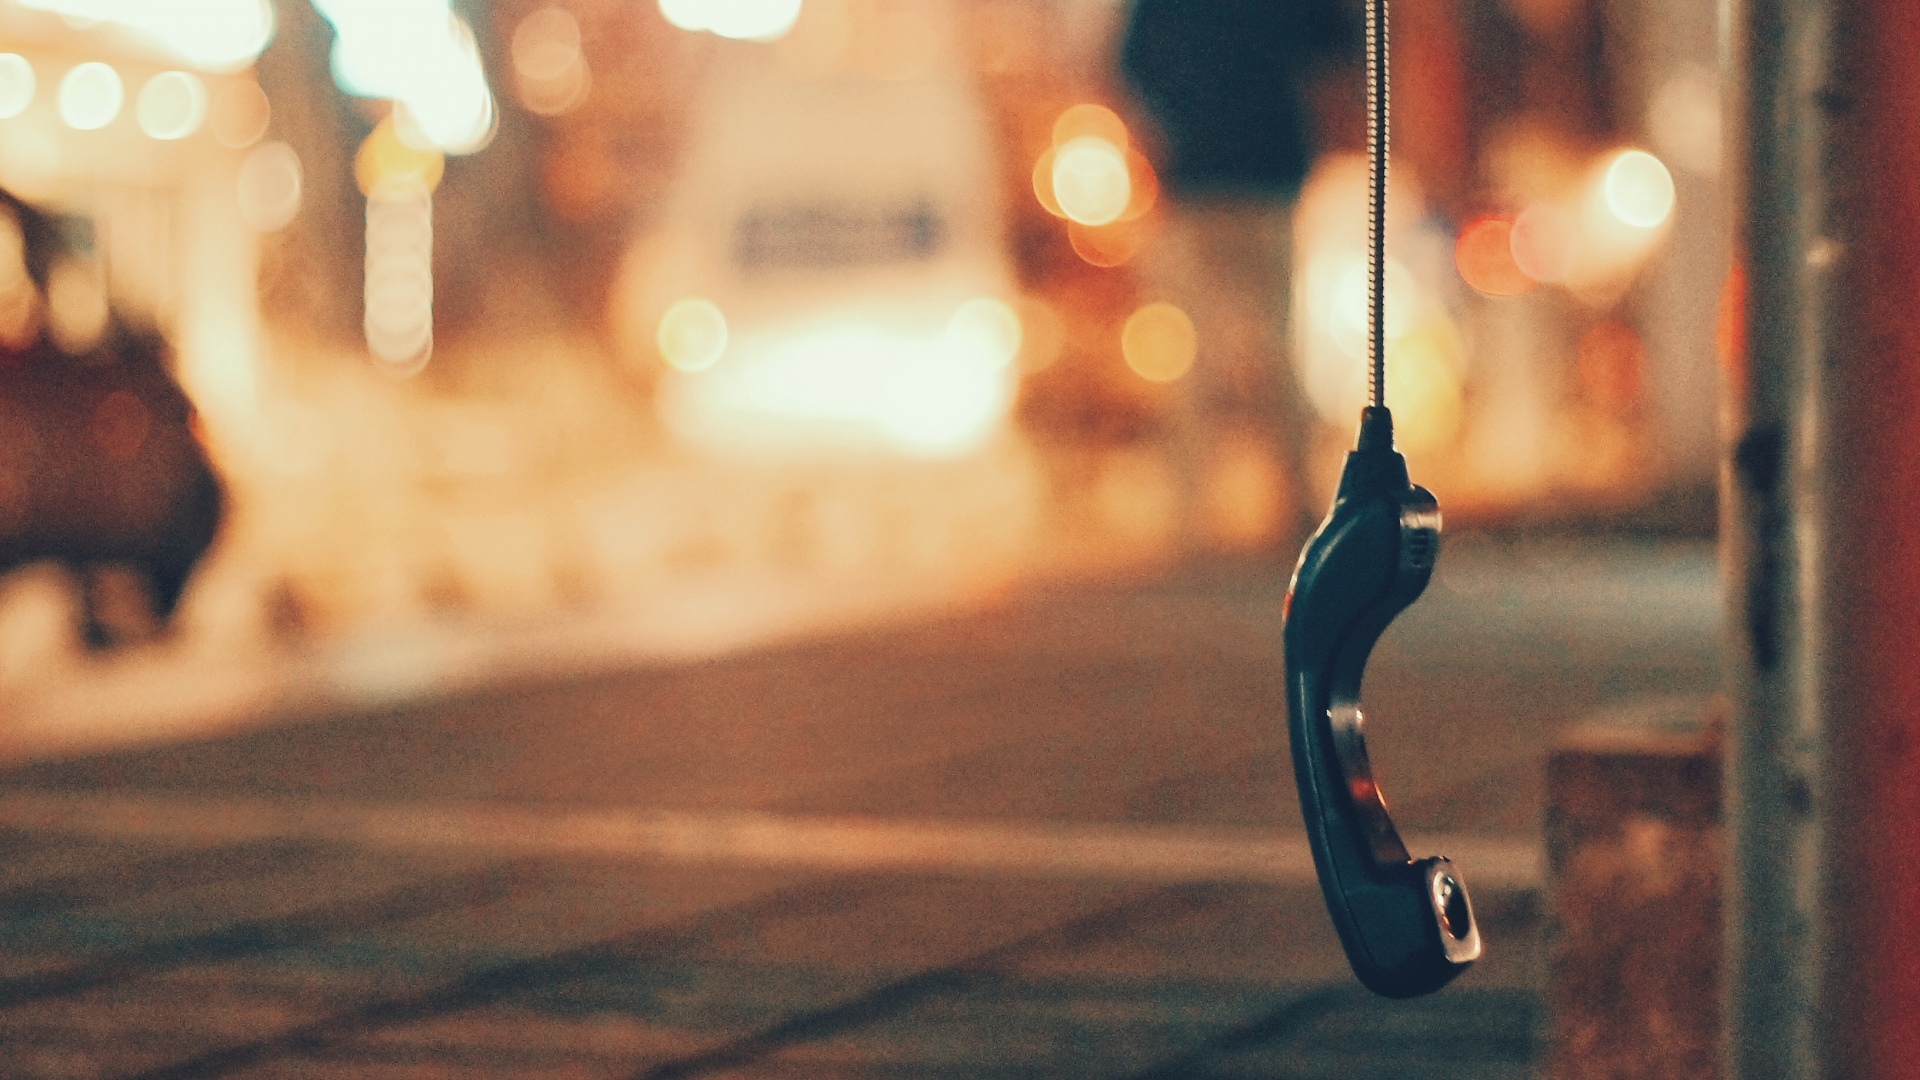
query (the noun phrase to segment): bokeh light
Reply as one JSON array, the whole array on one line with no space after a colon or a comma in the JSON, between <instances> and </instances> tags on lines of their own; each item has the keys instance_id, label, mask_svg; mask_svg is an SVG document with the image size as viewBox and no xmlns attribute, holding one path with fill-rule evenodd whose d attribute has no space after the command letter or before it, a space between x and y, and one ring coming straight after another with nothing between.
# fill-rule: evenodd
<instances>
[{"instance_id":1,"label":"bokeh light","mask_svg":"<svg viewBox=\"0 0 1920 1080\"><path fill-rule=\"evenodd\" d=\"M663 384L661 399L662 419L682 438L735 453L863 449L878 444L916 456L951 457L975 449L990 437L1010 407L1017 378L1010 366L992 368L954 343L944 328L927 333L846 311L765 333L735 338L727 344L727 362L695 377L672 377Z\"/></svg>"},{"instance_id":2,"label":"bokeh light","mask_svg":"<svg viewBox=\"0 0 1920 1080\"><path fill-rule=\"evenodd\" d=\"M1128 222L1124 218L1102 226L1089 226L1069 221L1068 226L1068 238L1073 249L1086 263L1105 268L1119 266L1131 260L1143 247L1149 231L1142 222Z\"/></svg>"},{"instance_id":3,"label":"bokeh light","mask_svg":"<svg viewBox=\"0 0 1920 1080\"><path fill-rule=\"evenodd\" d=\"M1606 169L1604 184L1608 207L1623 223L1640 228L1653 228L1665 222L1674 207L1675 191L1671 174L1659 159L1642 150L1627 150L1618 154Z\"/></svg>"},{"instance_id":4,"label":"bokeh light","mask_svg":"<svg viewBox=\"0 0 1920 1080\"><path fill-rule=\"evenodd\" d=\"M155 43L188 64L206 71L235 71L248 66L274 36L275 12L270 0L13 0L18 6L57 13L72 19L113 23Z\"/></svg>"},{"instance_id":5,"label":"bokeh light","mask_svg":"<svg viewBox=\"0 0 1920 1080\"><path fill-rule=\"evenodd\" d=\"M1144 217L1156 204L1159 192L1159 182L1150 162L1136 150L1128 149L1126 155L1130 187L1129 202L1117 220L1124 222L1132 222Z\"/></svg>"},{"instance_id":6,"label":"bokeh light","mask_svg":"<svg viewBox=\"0 0 1920 1080\"><path fill-rule=\"evenodd\" d=\"M334 77L341 89L357 96L394 100L397 131L420 148L465 155L482 149L494 135L497 118L474 36L465 21L451 11L447 0L314 0L315 6L337 31L331 60Z\"/></svg>"},{"instance_id":7,"label":"bokeh light","mask_svg":"<svg viewBox=\"0 0 1920 1080\"><path fill-rule=\"evenodd\" d=\"M727 347L729 334L725 317L717 305L703 298L689 297L675 303L662 315L656 335L656 342L662 358L668 365L681 371L696 372L710 368L720 359Z\"/></svg>"},{"instance_id":8,"label":"bokeh light","mask_svg":"<svg viewBox=\"0 0 1920 1080\"><path fill-rule=\"evenodd\" d=\"M363 329L369 351L387 373L405 376L421 370L430 358L433 346L432 204L430 191L418 188L410 198L368 198L366 213Z\"/></svg>"},{"instance_id":9,"label":"bokeh light","mask_svg":"<svg viewBox=\"0 0 1920 1080\"><path fill-rule=\"evenodd\" d=\"M529 111L545 116L560 115L579 105L586 98L591 82L590 73L584 57L580 27L574 16L562 7L546 7L529 14L516 27L511 41L510 52L516 75L520 101Z\"/></svg>"},{"instance_id":10,"label":"bokeh light","mask_svg":"<svg viewBox=\"0 0 1920 1080\"><path fill-rule=\"evenodd\" d=\"M669 23L683 30L711 32L719 36L738 40L771 41L783 36L798 20L803 0L659 0L659 9Z\"/></svg>"},{"instance_id":11,"label":"bokeh light","mask_svg":"<svg viewBox=\"0 0 1920 1080\"><path fill-rule=\"evenodd\" d=\"M207 92L200 78L186 72L171 71L159 74L148 80L137 97L135 107L136 120L144 133L158 140L177 140L188 136L199 130L207 115L209 104Z\"/></svg>"},{"instance_id":12,"label":"bokeh light","mask_svg":"<svg viewBox=\"0 0 1920 1080\"><path fill-rule=\"evenodd\" d=\"M119 73L110 65L99 62L87 62L73 67L62 79L58 92L58 108L63 121L77 130L96 130L109 124L119 115L124 101L124 88Z\"/></svg>"},{"instance_id":13,"label":"bokeh light","mask_svg":"<svg viewBox=\"0 0 1920 1080\"><path fill-rule=\"evenodd\" d=\"M37 80L31 63L21 56L13 53L0 53L0 119L9 119L19 115L31 105L37 89Z\"/></svg>"},{"instance_id":14,"label":"bokeh light","mask_svg":"<svg viewBox=\"0 0 1920 1080\"><path fill-rule=\"evenodd\" d=\"M1666 160L1691 173L1710 178L1719 175L1722 140L1722 123L1718 75L1710 65L1689 63L1668 76L1650 98L1647 114L1647 128L1654 146Z\"/></svg>"},{"instance_id":15,"label":"bokeh light","mask_svg":"<svg viewBox=\"0 0 1920 1080\"><path fill-rule=\"evenodd\" d=\"M1192 321L1182 309L1168 302L1152 302L1138 309L1125 322L1121 336L1122 354L1128 366L1143 378L1153 382L1170 382L1178 379L1190 369L1197 354L1197 336Z\"/></svg>"},{"instance_id":16,"label":"bokeh light","mask_svg":"<svg viewBox=\"0 0 1920 1080\"><path fill-rule=\"evenodd\" d=\"M1336 346L1349 357L1368 356L1370 287L1368 263L1362 254L1340 261L1328 311L1328 325ZM1420 291L1412 276L1399 261L1391 258L1386 261L1386 281L1383 329L1389 345L1404 334L1409 324L1409 315L1420 303Z\"/></svg>"},{"instance_id":17,"label":"bokeh light","mask_svg":"<svg viewBox=\"0 0 1920 1080\"><path fill-rule=\"evenodd\" d=\"M1032 173L1032 187L1037 200L1048 213L1055 217L1064 219L1067 215L1060 205L1054 191L1054 166L1058 150L1049 147L1037 160Z\"/></svg>"},{"instance_id":18,"label":"bokeh light","mask_svg":"<svg viewBox=\"0 0 1920 1080\"><path fill-rule=\"evenodd\" d=\"M1131 177L1123 151L1107 140L1092 136L1081 136L1055 149L1052 171L1053 194L1065 217L1082 225L1099 226L1118 220L1128 207L1132 196Z\"/></svg>"},{"instance_id":19,"label":"bokeh light","mask_svg":"<svg viewBox=\"0 0 1920 1080\"><path fill-rule=\"evenodd\" d=\"M1460 380L1456 369L1459 347L1450 325L1441 319L1426 320L1395 341L1388 351L1386 394L1394 412L1396 444L1406 452L1419 453L1444 447L1457 436L1464 418L1464 404Z\"/></svg>"},{"instance_id":20,"label":"bokeh light","mask_svg":"<svg viewBox=\"0 0 1920 1080\"><path fill-rule=\"evenodd\" d=\"M1527 208L1515 219L1511 233L1511 250L1515 264L1525 274L1537 281L1551 283L1564 281L1573 272L1579 252L1579 230L1577 222L1566 212L1548 203L1538 203Z\"/></svg>"},{"instance_id":21,"label":"bokeh light","mask_svg":"<svg viewBox=\"0 0 1920 1080\"><path fill-rule=\"evenodd\" d=\"M1064 110L1056 120L1052 130L1052 146L1059 147L1081 138L1096 138L1124 151L1129 146L1129 135L1125 124L1113 110L1097 104L1083 103Z\"/></svg>"},{"instance_id":22,"label":"bokeh light","mask_svg":"<svg viewBox=\"0 0 1920 1080\"><path fill-rule=\"evenodd\" d=\"M233 149L248 148L265 136L271 119L271 106L263 90L252 79L239 79L230 82L214 95L209 110L209 123L215 139L223 146Z\"/></svg>"},{"instance_id":23,"label":"bokeh light","mask_svg":"<svg viewBox=\"0 0 1920 1080\"><path fill-rule=\"evenodd\" d=\"M1508 217L1490 216L1473 220L1461 229L1455 244L1455 265L1463 281L1481 294L1497 297L1519 296L1535 287L1536 282L1520 268L1514 257L1512 245L1513 222Z\"/></svg>"},{"instance_id":24,"label":"bokeh light","mask_svg":"<svg viewBox=\"0 0 1920 1080\"><path fill-rule=\"evenodd\" d=\"M971 358L991 370L997 370L1008 365L1021 352L1022 330L1020 318L1011 307L996 298L977 297L961 303L950 320L947 329L948 340L961 355Z\"/></svg>"},{"instance_id":25,"label":"bokeh light","mask_svg":"<svg viewBox=\"0 0 1920 1080\"><path fill-rule=\"evenodd\" d=\"M444 157L436 151L419 149L402 139L392 118L378 124L362 144L355 157L355 177L361 192L370 199L411 199L433 192L444 174Z\"/></svg>"},{"instance_id":26,"label":"bokeh light","mask_svg":"<svg viewBox=\"0 0 1920 1080\"><path fill-rule=\"evenodd\" d=\"M242 161L237 180L238 209L243 222L255 232L272 232L284 227L294 219L301 205L303 186L303 170L297 153L285 142L268 142L255 147Z\"/></svg>"}]
</instances>

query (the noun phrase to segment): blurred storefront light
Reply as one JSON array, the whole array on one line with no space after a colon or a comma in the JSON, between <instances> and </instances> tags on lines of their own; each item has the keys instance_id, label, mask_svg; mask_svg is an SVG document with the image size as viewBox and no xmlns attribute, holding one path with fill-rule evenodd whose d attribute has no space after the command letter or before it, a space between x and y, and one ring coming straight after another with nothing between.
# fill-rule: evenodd
<instances>
[{"instance_id":1,"label":"blurred storefront light","mask_svg":"<svg viewBox=\"0 0 1920 1080\"><path fill-rule=\"evenodd\" d=\"M182 139L193 134L200 129L207 115L209 103L205 86L195 75L181 71L162 72L148 80L137 97L135 107L136 119L143 132L156 139L167 141Z\"/></svg>"},{"instance_id":2,"label":"blurred storefront light","mask_svg":"<svg viewBox=\"0 0 1920 1080\"><path fill-rule=\"evenodd\" d=\"M449 8L447 0L314 0L315 6L337 31L331 62L336 83L348 93L363 97L392 99L396 104L396 131L421 148L462 155L479 151L491 140L496 126L495 106L471 28Z\"/></svg>"},{"instance_id":3,"label":"blurred storefront light","mask_svg":"<svg viewBox=\"0 0 1920 1080\"><path fill-rule=\"evenodd\" d=\"M20 55L12 53L0 53L0 119L9 119L22 114L31 104L37 91L37 82L34 70L30 62Z\"/></svg>"},{"instance_id":4,"label":"blurred storefront light","mask_svg":"<svg viewBox=\"0 0 1920 1080\"><path fill-rule=\"evenodd\" d=\"M18 7L49 12L92 23L110 23L145 38L185 63L206 71L227 72L241 70L251 63L272 39L276 27L275 12L270 0L11 0Z\"/></svg>"},{"instance_id":5,"label":"blurred storefront light","mask_svg":"<svg viewBox=\"0 0 1920 1080\"><path fill-rule=\"evenodd\" d=\"M957 457L979 448L1000 424L1012 402L1015 377L998 334L953 333L953 323L969 324L971 315L948 320L948 328L932 334L887 326L850 314L828 317L777 335L741 337L731 342L725 360L699 375L677 380L665 387L661 414L678 436L715 449L780 450L798 446L855 448L876 443L919 457Z\"/></svg>"},{"instance_id":6,"label":"blurred storefront light","mask_svg":"<svg viewBox=\"0 0 1920 1080\"><path fill-rule=\"evenodd\" d=\"M802 7L802 0L659 0L659 9L668 22L679 29L696 32L705 31L730 39L769 42L784 36L798 20Z\"/></svg>"},{"instance_id":7,"label":"blurred storefront light","mask_svg":"<svg viewBox=\"0 0 1920 1080\"><path fill-rule=\"evenodd\" d=\"M100 62L87 62L70 69L60 83L57 98L61 119L69 126L78 130L97 130L111 123L120 113L124 100L124 88L119 72L110 65Z\"/></svg>"}]
</instances>

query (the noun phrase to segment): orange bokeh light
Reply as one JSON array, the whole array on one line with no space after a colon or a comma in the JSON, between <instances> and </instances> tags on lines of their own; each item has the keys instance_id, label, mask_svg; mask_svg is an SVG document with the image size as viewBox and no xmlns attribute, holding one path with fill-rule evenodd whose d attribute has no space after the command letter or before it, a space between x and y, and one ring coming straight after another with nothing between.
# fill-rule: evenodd
<instances>
[{"instance_id":1,"label":"orange bokeh light","mask_svg":"<svg viewBox=\"0 0 1920 1080\"><path fill-rule=\"evenodd\" d=\"M1070 243L1076 253L1089 264L1100 267L1112 267L1121 265L1133 258L1143 246L1148 232L1145 222L1127 222L1123 220L1100 226L1089 226L1076 222L1068 222L1068 234Z\"/></svg>"},{"instance_id":2,"label":"orange bokeh light","mask_svg":"<svg viewBox=\"0 0 1920 1080\"><path fill-rule=\"evenodd\" d=\"M1059 218L1065 218L1066 214L1059 204L1053 189L1053 176L1056 151L1050 148L1039 157L1032 174L1032 186L1037 199L1043 208L1050 214Z\"/></svg>"},{"instance_id":3,"label":"orange bokeh light","mask_svg":"<svg viewBox=\"0 0 1920 1080\"><path fill-rule=\"evenodd\" d=\"M1456 267L1462 279L1471 287L1484 295L1502 297L1521 295L1535 287L1536 281L1520 268L1513 255L1512 237L1513 225L1511 218L1492 216L1471 221L1459 231L1454 254Z\"/></svg>"},{"instance_id":4,"label":"orange bokeh light","mask_svg":"<svg viewBox=\"0 0 1920 1080\"><path fill-rule=\"evenodd\" d=\"M1185 374L1192 366L1197 354L1197 335L1192 321L1182 309L1168 302L1154 302L1139 308L1125 322L1121 338L1123 360L1141 377L1151 382L1171 382Z\"/></svg>"},{"instance_id":5,"label":"orange bokeh light","mask_svg":"<svg viewBox=\"0 0 1920 1080\"><path fill-rule=\"evenodd\" d=\"M1091 137L1103 140L1124 151L1129 147L1129 135L1124 122L1112 110L1098 104L1084 103L1069 107L1057 118L1052 131L1052 146L1059 147L1077 138Z\"/></svg>"},{"instance_id":6,"label":"orange bokeh light","mask_svg":"<svg viewBox=\"0 0 1920 1080\"><path fill-rule=\"evenodd\" d=\"M1126 153L1130 184L1130 198L1127 206L1118 219L1119 222L1131 222L1139 219L1151 210L1157 200L1159 189L1157 176L1150 162L1137 151L1129 149Z\"/></svg>"}]
</instances>

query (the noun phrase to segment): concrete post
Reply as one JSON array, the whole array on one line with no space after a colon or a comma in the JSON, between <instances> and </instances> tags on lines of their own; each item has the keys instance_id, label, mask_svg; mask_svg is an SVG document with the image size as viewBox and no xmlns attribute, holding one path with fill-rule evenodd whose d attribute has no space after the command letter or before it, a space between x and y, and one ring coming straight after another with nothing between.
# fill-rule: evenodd
<instances>
[{"instance_id":1,"label":"concrete post","mask_svg":"<svg viewBox=\"0 0 1920 1080\"><path fill-rule=\"evenodd\" d=\"M1727 774L1731 855L1727 902L1728 1069L1739 1080L1779 1077L1866 1080L1920 1077L1920 709L1920 319L1920 7L1908 0L1729 0L1724 27L1729 48L1730 153L1739 179L1734 221L1745 273L1744 344L1730 351L1726 400L1731 451L1723 486L1735 711Z\"/></svg>"}]
</instances>

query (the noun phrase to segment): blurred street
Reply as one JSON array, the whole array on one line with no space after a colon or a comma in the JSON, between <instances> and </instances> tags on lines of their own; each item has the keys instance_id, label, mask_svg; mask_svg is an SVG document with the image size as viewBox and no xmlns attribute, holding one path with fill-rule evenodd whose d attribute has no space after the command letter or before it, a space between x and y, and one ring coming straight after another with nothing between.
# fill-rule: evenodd
<instances>
[{"instance_id":1,"label":"blurred street","mask_svg":"<svg viewBox=\"0 0 1920 1080\"><path fill-rule=\"evenodd\" d=\"M991 607L807 638L777 636L704 655L504 669L499 679L374 707L255 716L190 742L124 732L130 745L54 753L11 738L0 803L0 1077L286 1076L1530 1077L1538 1059L1548 915L1540 899L1542 762L1558 730L1607 712L1685 713L1718 684L1716 566L1707 541L1470 536L1451 538L1428 596L1392 626L1369 671L1369 743L1395 813L1418 853L1449 853L1474 887L1489 956L1449 989L1415 1003L1374 1000L1347 975L1297 833L1277 655L1287 567L1250 559L1200 561L1151 578L1010 594Z\"/></svg>"}]
</instances>

